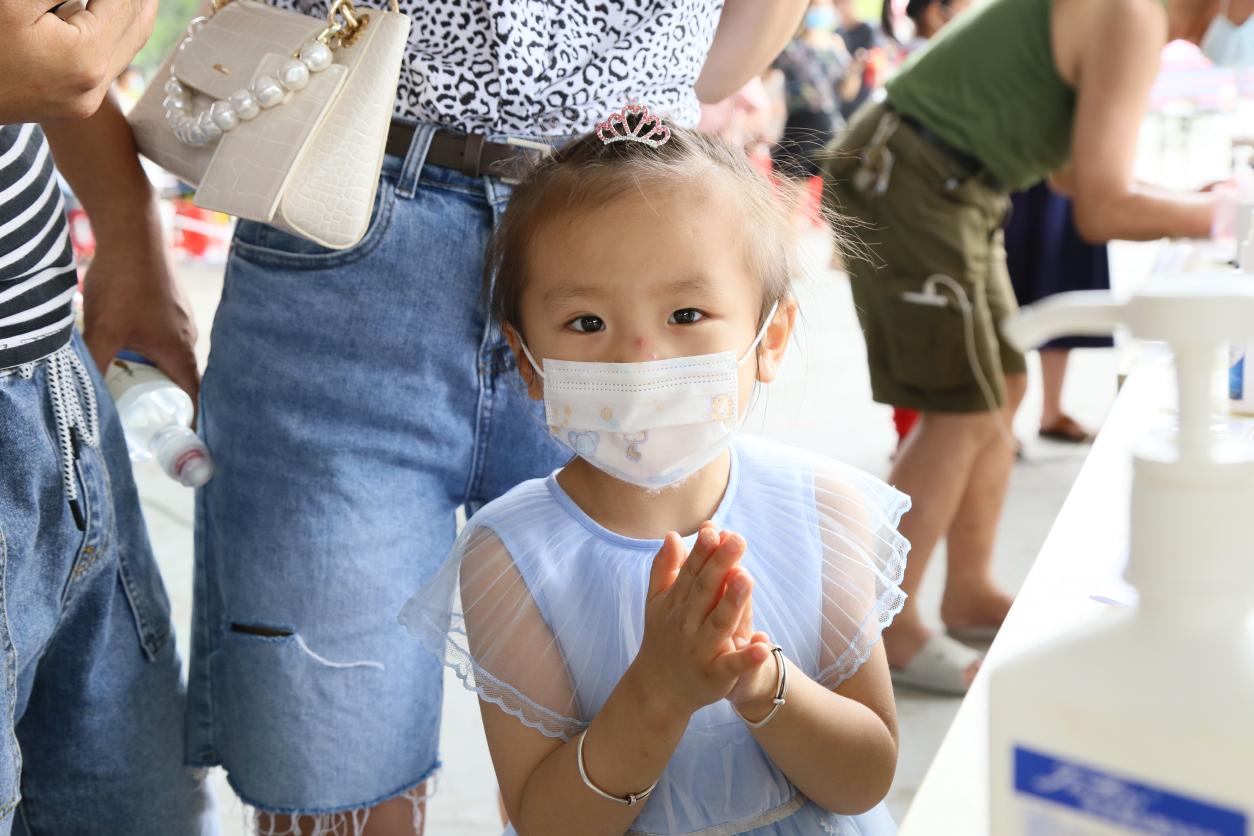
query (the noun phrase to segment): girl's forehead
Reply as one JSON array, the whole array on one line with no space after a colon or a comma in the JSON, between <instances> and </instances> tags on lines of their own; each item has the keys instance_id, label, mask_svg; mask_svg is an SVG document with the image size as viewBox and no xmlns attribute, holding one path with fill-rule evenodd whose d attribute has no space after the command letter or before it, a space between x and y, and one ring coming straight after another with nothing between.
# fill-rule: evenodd
<instances>
[{"instance_id":1,"label":"girl's forehead","mask_svg":"<svg viewBox=\"0 0 1254 836\"><path fill-rule=\"evenodd\" d=\"M593 277L571 280L555 280L537 288L542 303L547 307L559 307L580 301L606 299L621 295L639 299L664 298L668 299L678 296L690 296L699 298L722 297L737 290L735 281L720 281L716 277L705 274L693 274L683 275L660 272L652 275L640 275L630 282L611 278L599 278Z\"/></svg>"},{"instance_id":2,"label":"girl's forehead","mask_svg":"<svg viewBox=\"0 0 1254 836\"><path fill-rule=\"evenodd\" d=\"M535 273L563 276L567 274L633 272L659 272L659 266L671 273L700 273L702 264L725 265L729 259L744 259L740 242L745 239L747 218L726 202L714 200L705 188L686 190L670 189L652 193L630 190L604 202L567 211L537 225L528 247L528 265Z\"/></svg>"}]
</instances>

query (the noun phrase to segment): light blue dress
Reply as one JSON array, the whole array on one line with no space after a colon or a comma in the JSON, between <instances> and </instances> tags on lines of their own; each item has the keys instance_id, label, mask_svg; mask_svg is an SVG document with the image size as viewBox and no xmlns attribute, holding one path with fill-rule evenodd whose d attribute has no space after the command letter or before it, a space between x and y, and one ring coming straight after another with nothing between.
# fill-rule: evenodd
<instances>
[{"instance_id":1,"label":"light blue dress","mask_svg":"<svg viewBox=\"0 0 1254 836\"><path fill-rule=\"evenodd\" d=\"M569 740L597 714L640 648L650 565L662 541L633 539L608 530L589 517L551 476L524 483L474 515L442 571L407 604L401 618L430 650L443 656L470 688L542 734ZM760 439L743 436L732 442L730 481L713 520L718 527L743 534L749 546L741 564L754 579L753 629L766 631L798 668L823 685L834 689L860 667L905 600L899 586L909 545L895 529L910 500L862 471ZM897 832L883 803L861 816L840 816L823 810L800 794L766 754L728 702L720 701L696 712L653 793L628 833L781 836L844 834L872 836Z\"/></svg>"}]
</instances>

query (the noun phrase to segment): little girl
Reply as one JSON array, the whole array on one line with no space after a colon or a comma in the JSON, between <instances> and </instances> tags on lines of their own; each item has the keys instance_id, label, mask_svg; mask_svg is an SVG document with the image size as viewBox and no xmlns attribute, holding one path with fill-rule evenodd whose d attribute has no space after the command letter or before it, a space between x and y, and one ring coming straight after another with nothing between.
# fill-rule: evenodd
<instances>
[{"instance_id":1,"label":"little girl","mask_svg":"<svg viewBox=\"0 0 1254 836\"><path fill-rule=\"evenodd\" d=\"M444 567L407 605L400 618L478 694L490 750L513 834L754 834L760 836L894 833L895 826L882 803L894 774L897 752L895 708L880 634L902 606L901 581L908 544L895 530L909 499L863 472L782 445L735 435L757 384L775 379L798 311L788 286L795 269L789 207L742 154L702 135L669 126L634 104L542 163L519 184L491 248L491 306L517 356L523 382L544 405L551 432L577 455L549 478L526 482L472 516Z\"/></svg>"}]
</instances>

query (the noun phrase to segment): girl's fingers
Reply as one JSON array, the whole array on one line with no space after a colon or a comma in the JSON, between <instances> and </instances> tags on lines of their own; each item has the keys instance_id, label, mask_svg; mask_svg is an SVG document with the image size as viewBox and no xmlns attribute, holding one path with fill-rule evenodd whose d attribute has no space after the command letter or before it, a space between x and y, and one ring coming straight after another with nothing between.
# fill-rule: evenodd
<instances>
[{"instance_id":1,"label":"girl's fingers","mask_svg":"<svg viewBox=\"0 0 1254 836\"><path fill-rule=\"evenodd\" d=\"M699 529L696 541L673 584L673 594L677 601L685 601L690 593L690 589L697 579L711 554L719 545L719 536L717 531L708 520Z\"/></svg>"},{"instance_id":2,"label":"girl's fingers","mask_svg":"<svg viewBox=\"0 0 1254 836\"><path fill-rule=\"evenodd\" d=\"M667 534L662 545L656 553L651 566L649 584L648 599L651 600L671 586L684 561L684 551L681 539L677 533L672 531Z\"/></svg>"},{"instance_id":3,"label":"girl's fingers","mask_svg":"<svg viewBox=\"0 0 1254 836\"><path fill-rule=\"evenodd\" d=\"M691 627L702 623L715 605L726 581L729 570L738 563L745 551L745 540L735 533L727 536L706 562L698 577L689 585L687 601L688 611L686 620Z\"/></svg>"},{"instance_id":4,"label":"girl's fingers","mask_svg":"<svg viewBox=\"0 0 1254 836\"><path fill-rule=\"evenodd\" d=\"M716 676L729 678L738 677L759 667L771 658L771 652L768 646L761 643L751 643L742 649L726 652L717 657L714 662Z\"/></svg>"},{"instance_id":5,"label":"girl's fingers","mask_svg":"<svg viewBox=\"0 0 1254 836\"><path fill-rule=\"evenodd\" d=\"M753 601L751 597L742 611L740 620L734 632L734 638L738 641L738 645L750 643L754 634L753 627ZM731 578L741 573L748 574L741 566L736 566L728 573Z\"/></svg>"},{"instance_id":6,"label":"girl's fingers","mask_svg":"<svg viewBox=\"0 0 1254 836\"><path fill-rule=\"evenodd\" d=\"M726 641L734 632L742 617L743 611L750 605L752 586L752 580L743 570L734 573L727 585L726 592L706 618L701 628L702 640L712 646L716 646Z\"/></svg>"}]
</instances>

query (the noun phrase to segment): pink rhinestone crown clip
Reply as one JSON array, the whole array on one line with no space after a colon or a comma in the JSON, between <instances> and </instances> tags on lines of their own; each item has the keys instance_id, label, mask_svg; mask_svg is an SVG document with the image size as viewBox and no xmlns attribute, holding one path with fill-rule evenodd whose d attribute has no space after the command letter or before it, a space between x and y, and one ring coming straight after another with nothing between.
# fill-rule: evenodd
<instances>
[{"instance_id":1,"label":"pink rhinestone crown clip","mask_svg":"<svg viewBox=\"0 0 1254 836\"><path fill-rule=\"evenodd\" d=\"M625 106L622 110L611 113L609 117L596 126L596 135L606 145L617 142L639 142L656 148L666 143L671 135L670 128L664 124L661 118L649 112L648 107L632 103Z\"/></svg>"}]
</instances>

